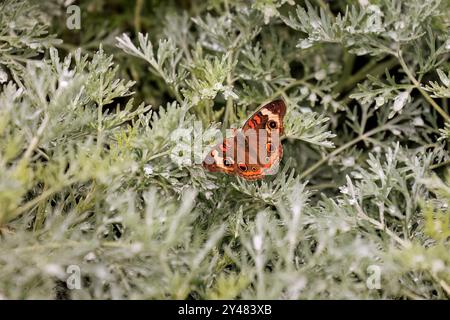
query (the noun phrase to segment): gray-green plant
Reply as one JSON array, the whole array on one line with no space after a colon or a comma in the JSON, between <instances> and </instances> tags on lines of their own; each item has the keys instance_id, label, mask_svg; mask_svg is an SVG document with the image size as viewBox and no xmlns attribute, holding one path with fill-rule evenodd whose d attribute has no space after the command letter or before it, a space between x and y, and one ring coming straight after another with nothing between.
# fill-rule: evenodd
<instances>
[{"instance_id":1,"label":"gray-green plant","mask_svg":"<svg viewBox=\"0 0 450 320\"><path fill-rule=\"evenodd\" d=\"M378 299L448 299L450 295L450 158L449 154L450 122L448 101L450 97L450 3L443 0L402 0L316 1L271 0L149 1L81 2L82 28L77 31L65 29L64 16L70 1L5 0L0 6L0 298L11 299ZM179 145L170 136L176 129L191 129L197 120L213 131L239 126L260 104L282 96L288 105L283 142L285 152L279 174L258 182L207 172L196 163L179 165L171 157ZM72 266L79 268L80 286L74 289L70 284ZM205 139L202 144L206 152L213 143Z\"/></svg>"}]
</instances>

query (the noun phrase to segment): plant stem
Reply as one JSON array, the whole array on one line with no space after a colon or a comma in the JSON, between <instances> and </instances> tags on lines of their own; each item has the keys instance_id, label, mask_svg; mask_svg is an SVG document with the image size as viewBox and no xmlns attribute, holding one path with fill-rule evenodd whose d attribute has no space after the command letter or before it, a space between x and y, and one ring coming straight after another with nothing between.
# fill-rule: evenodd
<instances>
[{"instance_id":1,"label":"plant stem","mask_svg":"<svg viewBox=\"0 0 450 320\"><path fill-rule=\"evenodd\" d=\"M355 58L356 58L354 54L349 53L347 49L345 48L343 48L343 67L342 72L341 79L347 79L351 74L354 67Z\"/></svg>"},{"instance_id":2,"label":"plant stem","mask_svg":"<svg viewBox=\"0 0 450 320\"><path fill-rule=\"evenodd\" d=\"M360 217L363 219L368 221L376 228L384 231L395 241L403 248L408 248L410 245L409 241L405 240L401 238L394 232L386 227L386 225L375 219L368 216L362 209L358 203L355 206Z\"/></svg>"},{"instance_id":3,"label":"plant stem","mask_svg":"<svg viewBox=\"0 0 450 320\"><path fill-rule=\"evenodd\" d=\"M450 165L450 160L448 160L446 161L432 165L430 167L431 170L437 169L438 168L444 166Z\"/></svg>"},{"instance_id":4,"label":"plant stem","mask_svg":"<svg viewBox=\"0 0 450 320\"><path fill-rule=\"evenodd\" d=\"M356 194L354 190L353 185L350 178L347 175L347 186L348 184L350 194L355 201L354 202L353 206L356 210L359 217L367 221L373 225L377 229L384 231L403 248L407 248L411 245L409 241L401 238L394 232L388 228L387 228L385 224L373 218L366 214L360 205L356 198Z\"/></svg>"},{"instance_id":5,"label":"plant stem","mask_svg":"<svg viewBox=\"0 0 450 320\"><path fill-rule=\"evenodd\" d=\"M70 185L74 183L75 182L69 181L60 186L55 186L51 188L48 189L35 198L21 206L16 209L12 217L15 218L19 216L32 208L40 202L46 199L52 195L65 187Z\"/></svg>"},{"instance_id":6,"label":"plant stem","mask_svg":"<svg viewBox=\"0 0 450 320\"><path fill-rule=\"evenodd\" d=\"M422 89L421 85L417 79L413 75L411 70L410 70L405 62L401 51L399 51L397 56L401 66L406 74L410 80L422 95L433 107L444 119L446 122L450 122L450 116L431 98L426 91Z\"/></svg>"},{"instance_id":7,"label":"plant stem","mask_svg":"<svg viewBox=\"0 0 450 320\"><path fill-rule=\"evenodd\" d=\"M364 79L369 75L376 76L383 73L386 69L390 69L399 63L396 58L392 58L388 60L378 64L376 60L372 60L368 63L356 73L347 79L346 81L342 82L335 86L333 91L337 93L348 90L353 87L359 82Z\"/></svg>"},{"instance_id":8,"label":"plant stem","mask_svg":"<svg viewBox=\"0 0 450 320\"><path fill-rule=\"evenodd\" d=\"M171 150L166 150L168 151L164 151L157 154L155 154L148 158L147 161L150 161L163 156L169 155L171 152Z\"/></svg>"},{"instance_id":9,"label":"plant stem","mask_svg":"<svg viewBox=\"0 0 450 320\"><path fill-rule=\"evenodd\" d=\"M333 15L330 9L328 4L323 0L316 0L316 1L321 8L330 15L333 16Z\"/></svg>"},{"instance_id":10,"label":"plant stem","mask_svg":"<svg viewBox=\"0 0 450 320\"><path fill-rule=\"evenodd\" d=\"M224 118L224 127L228 127L231 117L233 113L233 101L232 97L228 97L226 103L226 108ZM232 60L232 53L231 51L227 59L228 67L229 69L227 77L227 85L231 86L233 82L232 81L232 74L231 70Z\"/></svg>"},{"instance_id":11,"label":"plant stem","mask_svg":"<svg viewBox=\"0 0 450 320\"><path fill-rule=\"evenodd\" d=\"M44 118L36 133L36 134L32 139L25 152L23 158L24 161L28 161L36 147L37 147L40 140L48 123L49 119L49 118L48 114L45 114Z\"/></svg>"},{"instance_id":12,"label":"plant stem","mask_svg":"<svg viewBox=\"0 0 450 320\"><path fill-rule=\"evenodd\" d=\"M227 85L231 87L232 86L234 82L233 77L233 64L234 54L242 37L242 34L239 34L236 38L232 44L228 54L227 61L228 74L227 75ZM228 128L229 122L233 122L234 118L231 117L234 116L233 103L233 99L231 96L227 98L226 107L224 118L224 126Z\"/></svg>"},{"instance_id":13,"label":"plant stem","mask_svg":"<svg viewBox=\"0 0 450 320\"><path fill-rule=\"evenodd\" d=\"M271 96L271 100L272 100L288 90L299 85L304 85L309 87L309 84L303 79L299 79L290 83L284 87L279 89Z\"/></svg>"},{"instance_id":14,"label":"plant stem","mask_svg":"<svg viewBox=\"0 0 450 320\"><path fill-rule=\"evenodd\" d=\"M224 4L225 10L228 14L230 10L228 0L224 0Z\"/></svg>"},{"instance_id":15,"label":"plant stem","mask_svg":"<svg viewBox=\"0 0 450 320\"><path fill-rule=\"evenodd\" d=\"M141 31L141 13L143 5L143 0L136 0L134 15L134 22L135 32L137 33Z\"/></svg>"},{"instance_id":16,"label":"plant stem","mask_svg":"<svg viewBox=\"0 0 450 320\"><path fill-rule=\"evenodd\" d=\"M48 250L65 248L70 247L78 247L82 246L91 247L96 244L89 241L74 241L70 240L65 242L54 242L34 245L21 247L12 249L14 252L18 253L23 252L27 252L39 250ZM104 242L100 242L99 245L100 247L117 248L127 248L133 245L129 243L124 243L113 241L106 241Z\"/></svg>"},{"instance_id":17,"label":"plant stem","mask_svg":"<svg viewBox=\"0 0 450 320\"><path fill-rule=\"evenodd\" d=\"M97 113L97 147L100 147L101 145L102 134L103 128L102 126L103 118L103 76L100 77L99 97L99 101L97 101L97 108L98 106Z\"/></svg>"},{"instance_id":18,"label":"plant stem","mask_svg":"<svg viewBox=\"0 0 450 320\"><path fill-rule=\"evenodd\" d=\"M441 287L446 293L450 298L450 286L446 281L439 278L433 273L430 272L430 273L432 277Z\"/></svg>"},{"instance_id":19,"label":"plant stem","mask_svg":"<svg viewBox=\"0 0 450 320\"><path fill-rule=\"evenodd\" d=\"M369 137L377 133L387 130L392 127L390 126L392 125L386 124L386 125L373 129L369 131L364 134L360 135L356 138L346 143L329 154L317 162L306 170L300 175L300 179L302 179L306 177L316 170L326 162L333 157L337 155L348 148L352 146L360 141L364 140Z\"/></svg>"}]
</instances>

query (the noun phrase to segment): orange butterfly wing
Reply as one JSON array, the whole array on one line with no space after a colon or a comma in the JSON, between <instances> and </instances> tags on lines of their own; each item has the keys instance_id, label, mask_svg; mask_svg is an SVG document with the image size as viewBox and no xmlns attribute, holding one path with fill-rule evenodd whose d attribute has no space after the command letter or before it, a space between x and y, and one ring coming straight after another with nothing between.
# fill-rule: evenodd
<instances>
[{"instance_id":1,"label":"orange butterfly wing","mask_svg":"<svg viewBox=\"0 0 450 320\"><path fill-rule=\"evenodd\" d=\"M280 139L284 131L283 121L286 113L286 106L284 101L280 99L269 103L259 109L247 120L242 129L247 138L246 150L247 150L246 162L247 168L241 167L241 163L237 163L238 174L244 178L250 180L256 180L268 175L276 173L283 154L283 150ZM252 143L252 138L258 142Z\"/></svg>"},{"instance_id":2,"label":"orange butterfly wing","mask_svg":"<svg viewBox=\"0 0 450 320\"><path fill-rule=\"evenodd\" d=\"M280 137L284 132L283 120L286 113L286 105L283 100L279 99L271 102L263 106L256 111L245 123L242 128L243 132L250 129L266 129L270 122L271 127L274 126L273 122L278 126L275 128L270 128L271 130L275 129L279 130Z\"/></svg>"},{"instance_id":3,"label":"orange butterfly wing","mask_svg":"<svg viewBox=\"0 0 450 320\"><path fill-rule=\"evenodd\" d=\"M206 156L202 163L204 167L208 170L212 172L222 172L228 174L234 174L236 170L235 155L235 137L225 139L222 143L217 144Z\"/></svg>"},{"instance_id":4,"label":"orange butterfly wing","mask_svg":"<svg viewBox=\"0 0 450 320\"><path fill-rule=\"evenodd\" d=\"M286 106L283 100L277 100L267 104L260 108L247 120L242 128L234 137L225 139L223 142L215 146L205 158L202 165L211 172L223 172L227 174L236 174L248 180L256 180L277 172L279 163L283 155L283 151L280 138L284 131L283 121L286 111Z\"/></svg>"}]
</instances>

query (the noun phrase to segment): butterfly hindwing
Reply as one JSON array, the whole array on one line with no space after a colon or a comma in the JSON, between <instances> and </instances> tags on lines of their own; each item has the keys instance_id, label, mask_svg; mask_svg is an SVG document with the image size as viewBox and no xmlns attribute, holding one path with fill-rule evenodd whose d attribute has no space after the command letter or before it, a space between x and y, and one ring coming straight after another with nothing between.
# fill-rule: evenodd
<instances>
[{"instance_id":1,"label":"butterfly hindwing","mask_svg":"<svg viewBox=\"0 0 450 320\"><path fill-rule=\"evenodd\" d=\"M268 175L272 175L276 173L283 154L283 148L280 142L276 148L273 142L270 151L269 147L265 150L259 149L259 148L255 151L252 146L247 144L247 150L250 150L246 154L246 162L241 162L237 161L236 166L237 174L242 177L248 180L255 180L260 179ZM255 156L251 156L252 153L257 155Z\"/></svg>"},{"instance_id":2,"label":"butterfly hindwing","mask_svg":"<svg viewBox=\"0 0 450 320\"><path fill-rule=\"evenodd\" d=\"M226 139L222 142L213 147L213 148L206 156L203 162L203 166L207 169L212 172L223 172L229 174L234 174L236 170L235 155L235 149L236 137L231 137Z\"/></svg>"}]
</instances>

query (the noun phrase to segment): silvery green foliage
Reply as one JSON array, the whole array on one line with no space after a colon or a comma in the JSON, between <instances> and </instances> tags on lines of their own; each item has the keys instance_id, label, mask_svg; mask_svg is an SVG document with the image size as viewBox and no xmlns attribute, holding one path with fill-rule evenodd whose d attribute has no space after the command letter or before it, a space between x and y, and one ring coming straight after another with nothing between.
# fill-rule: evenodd
<instances>
[{"instance_id":1,"label":"silvery green foliage","mask_svg":"<svg viewBox=\"0 0 450 320\"><path fill-rule=\"evenodd\" d=\"M39 9L36 3L10 0L5 0L0 5L0 37L2 45L0 48L0 84L6 83L11 76L19 85L25 72L24 68L26 63L50 46L58 43L60 41L48 35L49 26L48 17L43 11Z\"/></svg>"},{"instance_id":2,"label":"silvery green foliage","mask_svg":"<svg viewBox=\"0 0 450 320\"><path fill-rule=\"evenodd\" d=\"M450 80L449 75L446 75L441 69L437 69L436 71L442 84L442 86L439 82L435 82L431 81L427 89L433 93L433 97L439 98L438 97L446 98L450 97Z\"/></svg>"},{"instance_id":3,"label":"silvery green foliage","mask_svg":"<svg viewBox=\"0 0 450 320\"><path fill-rule=\"evenodd\" d=\"M11 299L110 299L370 299L448 299L450 295L450 181L449 160L450 123L449 112L449 4L444 1L334 1L255 1L250 3L230 1L197 1L175 12L169 2L162 2L154 12L142 11L142 20L128 12L139 13L142 8L112 14L108 21L114 30L95 21L104 2L94 1L84 7L86 38L80 37L78 50L62 30L63 43L48 34L62 23L44 14L49 6L62 7L60 0L43 7L25 0L7 0L0 11L0 298ZM213 136L221 129L240 126L260 104L282 96L289 107L285 120L284 157L277 175L255 182L208 172L193 162L177 163L174 159L183 148L199 141L202 148L194 150L191 160L199 160L214 145ZM170 135L180 128L194 139L173 140ZM119 21L133 21L136 31L129 29ZM152 105L138 101L143 95Z\"/></svg>"}]
</instances>

